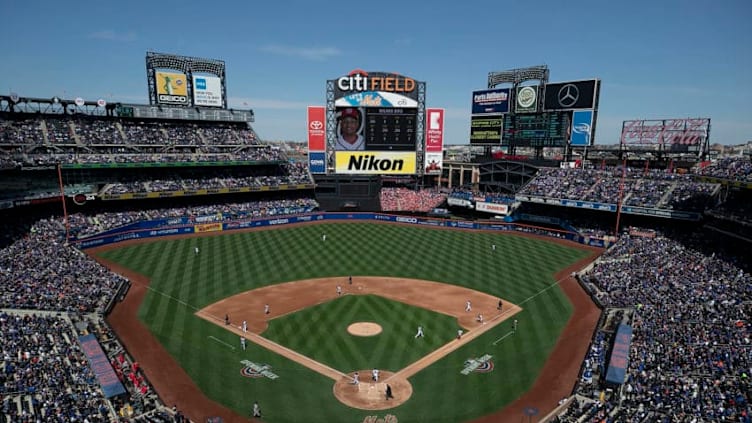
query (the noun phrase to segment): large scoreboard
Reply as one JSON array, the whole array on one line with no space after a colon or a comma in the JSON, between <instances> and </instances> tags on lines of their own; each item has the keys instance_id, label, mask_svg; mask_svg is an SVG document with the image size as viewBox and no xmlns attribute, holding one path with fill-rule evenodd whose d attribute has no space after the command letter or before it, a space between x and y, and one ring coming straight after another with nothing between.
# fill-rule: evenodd
<instances>
[{"instance_id":1,"label":"large scoreboard","mask_svg":"<svg viewBox=\"0 0 752 423\"><path fill-rule=\"evenodd\" d=\"M508 143L524 147L555 147L564 145L567 141L571 124L571 113L566 111L557 111L553 112L547 112L526 114L504 115L503 126L503 136L502 140L507 140Z\"/></svg>"},{"instance_id":2,"label":"large scoreboard","mask_svg":"<svg viewBox=\"0 0 752 423\"><path fill-rule=\"evenodd\" d=\"M491 145L517 147L563 147L568 144L572 146L587 146L593 143L599 96L600 81L596 79L588 80L520 86L515 89L497 88L473 92L472 110L470 134L470 143L476 145Z\"/></svg>"},{"instance_id":3,"label":"large scoreboard","mask_svg":"<svg viewBox=\"0 0 752 423\"><path fill-rule=\"evenodd\" d=\"M425 83L397 73L371 72L356 69L341 77L327 81L327 103L323 117L314 118L309 108L309 136L315 133L311 125L321 125L322 131L316 133L325 136L325 142L309 142L309 158L316 157L315 167L321 172L341 174L376 174L409 175L422 173L425 148L424 142L425 130Z\"/></svg>"}]
</instances>

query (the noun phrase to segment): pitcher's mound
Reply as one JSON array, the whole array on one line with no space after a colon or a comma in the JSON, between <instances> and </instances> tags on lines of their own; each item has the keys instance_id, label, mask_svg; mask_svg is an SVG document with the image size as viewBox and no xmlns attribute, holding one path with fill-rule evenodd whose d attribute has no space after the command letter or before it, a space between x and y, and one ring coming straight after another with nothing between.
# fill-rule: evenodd
<instances>
[{"instance_id":1,"label":"pitcher's mound","mask_svg":"<svg viewBox=\"0 0 752 423\"><path fill-rule=\"evenodd\" d=\"M357 336L373 336L378 334L382 332L382 328L379 324L371 322L358 322L352 324L348 326L347 331L351 334Z\"/></svg>"},{"instance_id":2,"label":"pitcher's mound","mask_svg":"<svg viewBox=\"0 0 752 423\"><path fill-rule=\"evenodd\" d=\"M384 371L380 371L379 383L371 380L371 370L360 370L361 379L358 385L352 384L352 377L353 373L350 373L347 378L342 378L336 382L333 388L333 392L336 398L341 402L353 408L368 410L383 410L393 408L402 404L408 400L412 394L413 390L411 385L408 380L400 377L395 377L392 372ZM387 383L391 388L393 398L386 400L386 387Z\"/></svg>"}]
</instances>

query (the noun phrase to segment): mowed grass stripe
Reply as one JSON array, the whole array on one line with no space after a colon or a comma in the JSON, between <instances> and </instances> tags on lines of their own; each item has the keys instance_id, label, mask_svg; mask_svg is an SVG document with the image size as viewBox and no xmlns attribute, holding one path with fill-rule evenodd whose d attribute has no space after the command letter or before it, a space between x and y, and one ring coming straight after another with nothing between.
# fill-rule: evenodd
<instances>
[{"instance_id":1,"label":"mowed grass stripe","mask_svg":"<svg viewBox=\"0 0 752 423\"><path fill-rule=\"evenodd\" d=\"M395 276L447 282L496 295L517 303L526 301L519 316L520 332L491 347L491 343L512 327L506 322L411 378L414 390L411 400L394 411L401 421L462 421L494 411L518 396L532 382L572 308L557 286L534 297L555 282L552 275L560 268L584 256L588 253L539 240L504 234L445 230L358 222L343 224L317 224L132 246L108 252L103 255L152 278L152 288L173 294L175 301L150 291L138 315L209 396L246 415L249 398L258 399L267 410L265 420L272 422L317 421L361 421L370 413L352 409L333 400L328 386L322 389L322 376L271 352L255 347L241 355L237 338L220 327L196 318L180 301L199 307L250 289L294 280L332 276L341 277L345 287L347 275ZM364 296L344 296L321 308L316 315L292 315L273 320L267 333L276 333L277 342L302 352L310 349L309 356L319 354L319 360L343 371L368 368L399 369L452 340L458 326L453 318L386 300ZM239 376L240 359L269 364L282 376L278 381L245 379ZM383 319L384 332L377 337L361 338L344 335L347 324L356 319ZM459 375L465 359L492 353L498 370L487 374ZM426 337L417 341L413 336L419 322L424 325ZM207 338L210 334L235 346L235 351ZM195 244L201 249L198 268L193 267ZM327 233L327 242L321 240L321 233Z\"/></svg>"}]
</instances>

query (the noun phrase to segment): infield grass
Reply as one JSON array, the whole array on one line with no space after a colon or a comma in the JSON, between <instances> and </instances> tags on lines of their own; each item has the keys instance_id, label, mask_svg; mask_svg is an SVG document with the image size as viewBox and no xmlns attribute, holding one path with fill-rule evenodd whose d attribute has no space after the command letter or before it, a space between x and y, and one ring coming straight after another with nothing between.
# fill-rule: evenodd
<instances>
[{"instance_id":1,"label":"infield grass","mask_svg":"<svg viewBox=\"0 0 752 423\"><path fill-rule=\"evenodd\" d=\"M137 245L101 253L102 257L112 260L152 278L150 288L138 315L199 386L211 398L247 416L253 400L258 400L268 422L362 422L366 416L393 414L402 422L459 422L491 413L517 398L531 386L573 310L571 304L555 284L554 273L589 254L584 250L508 234L425 228L372 223L324 223ZM247 351L239 351L237 336L192 314L197 310L228 296L267 285L295 280L348 275L389 276L430 280L463 286L504 298L523 307L518 332L493 346L494 341L510 332L511 323L504 322L410 378L414 393L407 403L389 411L371 412L353 409L338 402L332 394L332 380L251 343ZM379 366L394 371L426 354L424 346L405 342L384 346L378 340L346 341L340 336L300 336L308 331L305 320L315 315L335 326L347 312L377 320L404 341L412 341L418 321L435 318L440 328L446 325L436 313L371 296L348 296L275 320L263 335L343 371ZM240 376L241 359L269 365L279 379L251 379ZM495 367L494 372L460 375L465 360L491 353ZM434 342L429 334L433 322L425 325L428 344ZM197 245L201 251L197 257L192 251Z\"/></svg>"}]
</instances>

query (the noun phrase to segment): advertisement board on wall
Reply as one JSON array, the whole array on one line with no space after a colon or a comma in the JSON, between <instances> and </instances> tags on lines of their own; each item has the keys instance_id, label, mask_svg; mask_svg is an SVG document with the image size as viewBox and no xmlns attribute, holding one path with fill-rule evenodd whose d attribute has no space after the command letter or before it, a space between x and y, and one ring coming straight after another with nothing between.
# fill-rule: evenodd
<instances>
[{"instance_id":1,"label":"advertisement board on wall","mask_svg":"<svg viewBox=\"0 0 752 423\"><path fill-rule=\"evenodd\" d=\"M597 109L597 99L599 88L599 80L593 79L591 80L575 81L556 83L549 83L545 85L544 94L544 110Z\"/></svg>"},{"instance_id":2,"label":"advertisement board on wall","mask_svg":"<svg viewBox=\"0 0 752 423\"><path fill-rule=\"evenodd\" d=\"M194 105L198 106L221 107L223 106L222 90L221 85L221 79L215 76L193 75L193 95Z\"/></svg>"},{"instance_id":3,"label":"advertisement board on wall","mask_svg":"<svg viewBox=\"0 0 752 423\"><path fill-rule=\"evenodd\" d=\"M416 153L412 152L387 152L379 151L359 152L339 151L335 153L335 172L343 174L371 174L400 175L408 175L416 173Z\"/></svg>"},{"instance_id":4,"label":"advertisement board on wall","mask_svg":"<svg viewBox=\"0 0 752 423\"><path fill-rule=\"evenodd\" d=\"M515 113L533 113L537 111L538 99L538 86L525 86L517 88L515 100Z\"/></svg>"},{"instance_id":5,"label":"advertisement board on wall","mask_svg":"<svg viewBox=\"0 0 752 423\"><path fill-rule=\"evenodd\" d=\"M588 146L592 145L594 112L593 110L577 110L573 112L573 114L570 141L570 145L575 146Z\"/></svg>"},{"instance_id":6,"label":"advertisement board on wall","mask_svg":"<svg viewBox=\"0 0 752 423\"><path fill-rule=\"evenodd\" d=\"M436 175L441 173L443 165L443 151L444 119L444 109L434 108L426 109L427 122L426 129L425 159L424 164L426 174Z\"/></svg>"},{"instance_id":7,"label":"advertisement board on wall","mask_svg":"<svg viewBox=\"0 0 752 423\"><path fill-rule=\"evenodd\" d=\"M325 107L321 106L309 106L308 109L307 127L308 145L308 151L326 151L326 146L325 111Z\"/></svg>"},{"instance_id":8,"label":"advertisement board on wall","mask_svg":"<svg viewBox=\"0 0 752 423\"><path fill-rule=\"evenodd\" d=\"M157 99L160 104L169 104L188 105L189 101L187 87L187 79L186 74L178 72L156 71L156 83Z\"/></svg>"},{"instance_id":9,"label":"advertisement board on wall","mask_svg":"<svg viewBox=\"0 0 752 423\"><path fill-rule=\"evenodd\" d=\"M310 152L310 150L308 154L309 166L309 171L313 174L322 174L326 173L326 152Z\"/></svg>"},{"instance_id":10,"label":"advertisement board on wall","mask_svg":"<svg viewBox=\"0 0 752 423\"><path fill-rule=\"evenodd\" d=\"M473 91L472 108L472 114L503 114L509 112L509 108L510 88L504 88L502 89L493 89L477 91Z\"/></svg>"}]
</instances>

